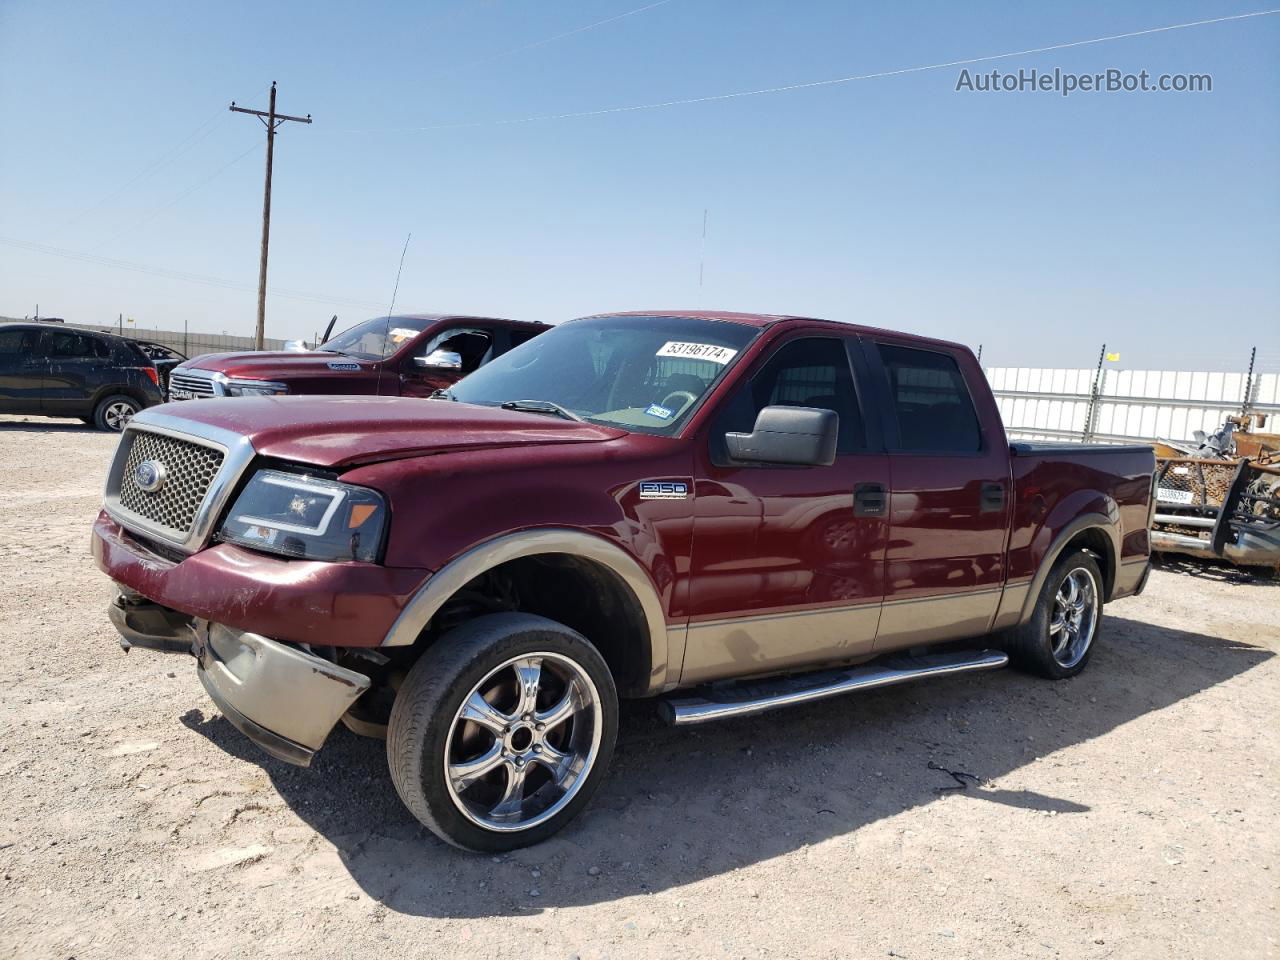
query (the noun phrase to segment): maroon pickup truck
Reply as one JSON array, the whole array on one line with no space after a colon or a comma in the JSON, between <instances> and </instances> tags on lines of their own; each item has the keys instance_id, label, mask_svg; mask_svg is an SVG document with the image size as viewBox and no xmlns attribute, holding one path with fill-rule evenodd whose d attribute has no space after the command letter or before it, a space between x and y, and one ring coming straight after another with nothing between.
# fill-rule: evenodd
<instances>
[{"instance_id":1,"label":"maroon pickup truck","mask_svg":"<svg viewBox=\"0 0 1280 960\"><path fill-rule=\"evenodd\" d=\"M582 808L602 779L614 747L619 697L656 697L672 723L699 723L926 677L1014 664L1054 680L1083 670L1100 635L1103 603L1140 592L1148 574L1154 457L1150 447L1010 445L983 373L967 347L811 318L713 313L653 313L591 316L562 324L496 359L429 403L395 398L271 397L186 403L145 410L130 421L110 470L92 549L120 593L108 610L124 645L190 653L209 696L228 720L274 757L305 766L339 720L358 733L384 737L394 785L412 813L449 843L496 851L531 844L558 830Z\"/></svg>"},{"instance_id":2,"label":"maroon pickup truck","mask_svg":"<svg viewBox=\"0 0 1280 960\"><path fill-rule=\"evenodd\" d=\"M436 390L446 388L489 361L548 329L546 324L454 315L425 314L372 318L324 342L316 351L207 354L186 361L169 371L168 399L172 401L225 396L259 396L284 394L369 395L429 397Z\"/></svg>"}]
</instances>

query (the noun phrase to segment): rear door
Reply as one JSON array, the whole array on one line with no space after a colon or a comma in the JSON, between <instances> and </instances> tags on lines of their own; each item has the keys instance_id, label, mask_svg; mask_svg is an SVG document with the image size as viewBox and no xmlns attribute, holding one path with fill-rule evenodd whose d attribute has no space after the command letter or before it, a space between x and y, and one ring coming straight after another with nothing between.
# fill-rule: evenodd
<instances>
[{"instance_id":1,"label":"rear door","mask_svg":"<svg viewBox=\"0 0 1280 960\"><path fill-rule=\"evenodd\" d=\"M35 414L40 412L41 401L40 397L45 365L36 350L41 331L31 328L13 327L0 331L0 412L19 414Z\"/></svg>"},{"instance_id":2,"label":"rear door","mask_svg":"<svg viewBox=\"0 0 1280 960\"><path fill-rule=\"evenodd\" d=\"M98 389L111 383L124 381L112 359L112 349L105 340L92 334L69 330L45 330L42 335L43 351L47 358L47 368L44 377L42 412L49 415L82 416L91 412L93 397Z\"/></svg>"},{"instance_id":3,"label":"rear door","mask_svg":"<svg viewBox=\"0 0 1280 960\"><path fill-rule=\"evenodd\" d=\"M888 338L864 341L865 352L875 380L888 452L890 484L889 542L886 554L886 592L875 650L880 651L987 633L999 602L1005 572L1005 549L1009 520L1009 464L1007 444L997 418L981 417L974 398L982 396L980 383L971 388L971 378L983 376L971 356L960 352Z\"/></svg>"},{"instance_id":4,"label":"rear door","mask_svg":"<svg viewBox=\"0 0 1280 960\"><path fill-rule=\"evenodd\" d=\"M716 414L696 472L694 538L690 594L690 619L682 678L685 683L781 671L856 659L873 649L884 586L884 559L888 529L885 506L889 470L875 423L863 417L862 376L855 376L856 342L853 337L809 334L786 339L760 360ZM734 463L728 459L723 437L726 432L750 432L760 409L771 404L833 409L841 419L836 461L830 466L794 466Z\"/></svg>"}]
</instances>

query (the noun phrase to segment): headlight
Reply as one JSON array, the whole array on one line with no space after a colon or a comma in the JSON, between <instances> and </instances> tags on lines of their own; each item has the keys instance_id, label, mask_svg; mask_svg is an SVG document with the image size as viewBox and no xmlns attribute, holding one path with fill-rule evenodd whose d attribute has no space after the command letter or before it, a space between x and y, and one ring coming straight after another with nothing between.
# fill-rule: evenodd
<instances>
[{"instance_id":1,"label":"headlight","mask_svg":"<svg viewBox=\"0 0 1280 960\"><path fill-rule=\"evenodd\" d=\"M376 562L388 511L383 497L373 490L327 480L272 470L261 470L253 476L234 504L219 532L221 540L287 556L318 560Z\"/></svg>"}]
</instances>

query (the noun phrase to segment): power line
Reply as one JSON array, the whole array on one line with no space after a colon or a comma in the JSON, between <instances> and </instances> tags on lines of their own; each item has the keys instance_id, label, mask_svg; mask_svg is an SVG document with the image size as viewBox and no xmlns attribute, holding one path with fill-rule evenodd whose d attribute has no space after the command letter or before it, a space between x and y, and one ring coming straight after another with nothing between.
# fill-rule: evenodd
<instances>
[{"instance_id":1,"label":"power line","mask_svg":"<svg viewBox=\"0 0 1280 960\"><path fill-rule=\"evenodd\" d=\"M119 186L101 197L97 202L84 207L68 220L56 228L55 238L91 214L100 210L138 181L184 154L214 133L222 121L227 117L220 107L215 113L193 131L168 150L162 153L153 161Z\"/></svg>"},{"instance_id":2,"label":"power line","mask_svg":"<svg viewBox=\"0 0 1280 960\"><path fill-rule=\"evenodd\" d=\"M247 282L179 271L96 255L91 253L71 250L16 238L0 236L0 244L37 253L64 258L113 269L119 269L174 280L233 290L250 291L255 290L255 285ZM269 293L273 296L289 299L370 309L380 309L381 303L282 288L270 288Z\"/></svg>"},{"instance_id":3,"label":"power line","mask_svg":"<svg viewBox=\"0 0 1280 960\"><path fill-rule=\"evenodd\" d=\"M61 236L64 232L124 193L129 187L168 162L176 158L212 134L221 120L226 119L220 110L219 113L207 120L175 146L163 154L115 189L102 196L96 203L81 208L76 214L56 228L55 236Z\"/></svg>"},{"instance_id":4,"label":"power line","mask_svg":"<svg viewBox=\"0 0 1280 960\"><path fill-rule=\"evenodd\" d=\"M672 0L657 0L655 2L542 39L523 44L496 54L465 62L449 67L450 71L488 63L529 50L537 48L650 10L672 2Z\"/></svg>"},{"instance_id":5,"label":"power line","mask_svg":"<svg viewBox=\"0 0 1280 960\"><path fill-rule=\"evenodd\" d=\"M532 115L527 117L439 124L415 127L334 131L351 134L417 132L475 127L498 126L584 118L722 101L838 85L865 80L877 79L1008 59L1196 27L1280 14L1280 7L1260 11L1169 25L1082 40L1059 43L1022 50L836 78L719 94L557 114Z\"/></svg>"},{"instance_id":6,"label":"power line","mask_svg":"<svg viewBox=\"0 0 1280 960\"><path fill-rule=\"evenodd\" d=\"M215 179L228 169L261 147L256 143L180 194L142 218L125 227L92 248L89 252L94 253L125 235L150 222L162 213Z\"/></svg>"}]
</instances>

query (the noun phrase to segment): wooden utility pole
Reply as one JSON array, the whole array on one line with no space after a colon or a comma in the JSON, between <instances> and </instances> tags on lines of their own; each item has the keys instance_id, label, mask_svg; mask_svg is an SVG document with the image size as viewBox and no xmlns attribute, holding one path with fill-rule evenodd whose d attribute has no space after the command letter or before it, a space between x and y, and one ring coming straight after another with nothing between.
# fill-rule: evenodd
<instances>
[{"instance_id":1,"label":"wooden utility pole","mask_svg":"<svg viewBox=\"0 0 1280 960\"><path fill-rule=\"evenodd\" d=\"M257 317L255 337L255 349L261 351L264 346L265 324L265 304L271 204L273 148L276 129L285 121L291 121L310 124L312 120L310 114L303 117L285 115L276 113L276 84L273 80L270 91L269 110L265 112L236 106L235 101L231 103L230 110L256 116L263 122L267 132L266 169L265 176Z\"/></svg>"}]
</instances>

